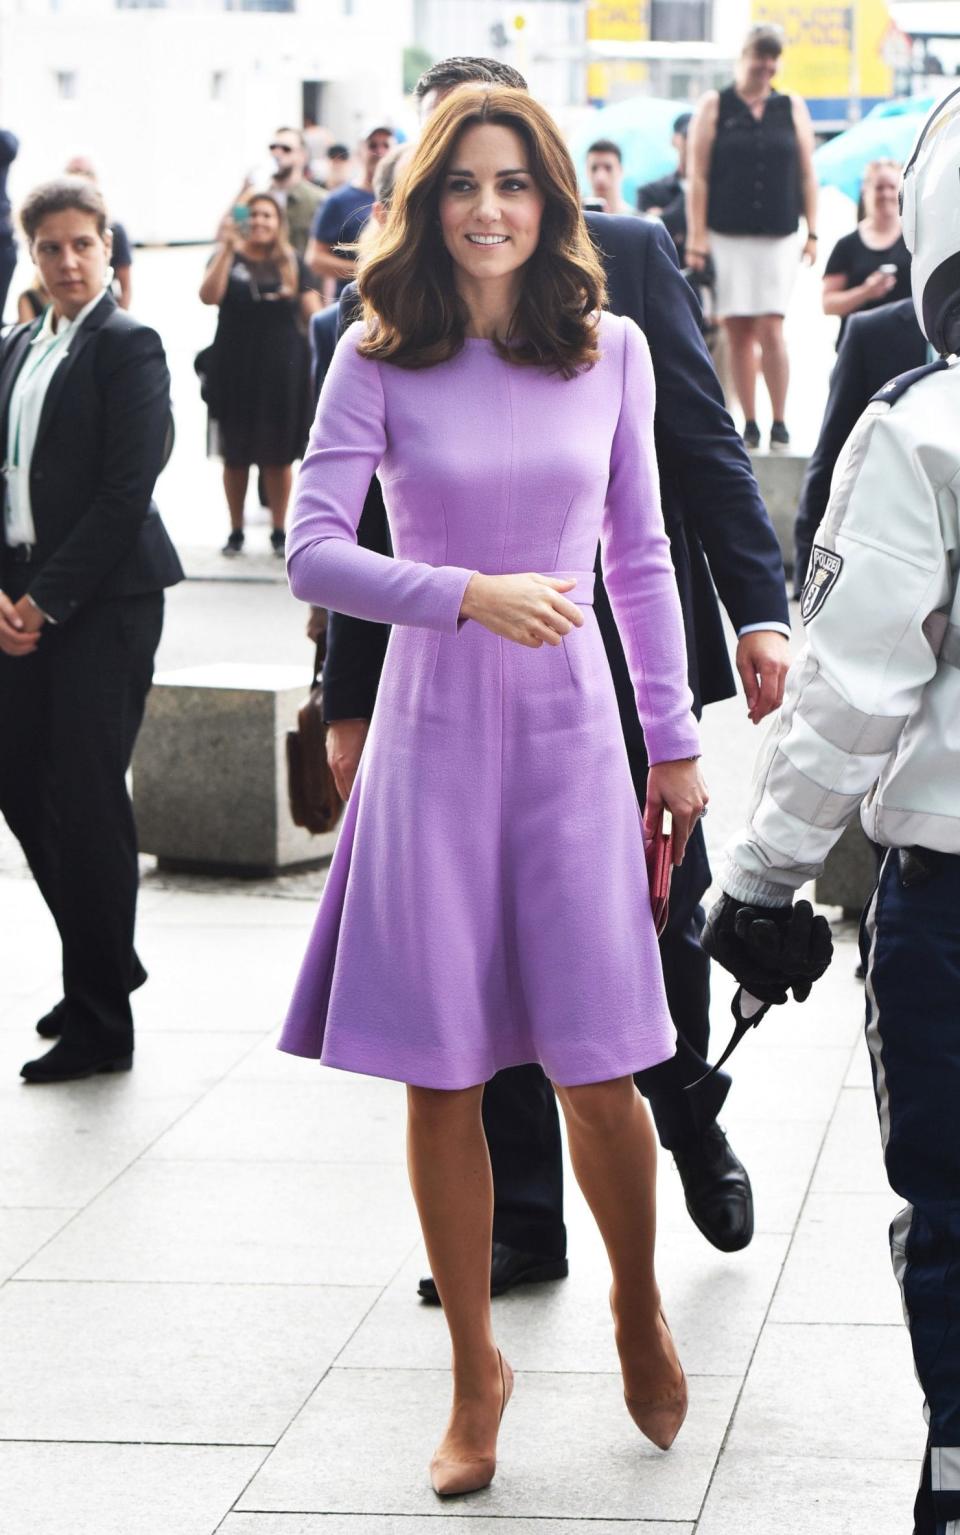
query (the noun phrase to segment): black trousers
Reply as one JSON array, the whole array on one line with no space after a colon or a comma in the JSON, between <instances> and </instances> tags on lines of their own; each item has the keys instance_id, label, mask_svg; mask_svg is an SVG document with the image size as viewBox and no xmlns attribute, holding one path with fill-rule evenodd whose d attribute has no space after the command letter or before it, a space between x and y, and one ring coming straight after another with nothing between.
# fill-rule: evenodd
<instances>
[{"instance_id":1,"label":"black trousers","mask_svg":"<svg viewBox=\"0 0 960 1535\"><path fill-rule=\"evenodd\" d=\"M675 870L671 888L670 916L660 944L667 1000L678 1034L677 1054L670 1060L636 1075L637 1084L650 1103L661 1143L669 1150L703 1131L717 1116L729 1090L730 1077L720 1072L704 1090L688 1094L685 1088L706 1072L709 1041L709 961L698 940L705 919L701 901L711 879L702 828L699 824L689 841L682 866ZM500 1072L486 1086L483 1099L483 1122L490 1151L494 1185L494 1239L516 1249L549 1258L564 1257L567 1248L563 1214L562 1146L556 1097L540 1066L527 1065ZM640 805L645 801L646 762L631 755L631 770Z\"/></svg>"},{"instance_id":2,"label":"black trousers","mask_svg":"<svg viewBox=\"0 0 960 1535\"><path fill-rule=\"evenodd\" d=\"M134 951L138 866L135 826L125 777L142 718L163 622L162 592L93 602L62 626L45 626L35 653L15 659L0 653L0 810L21 846L59 932L62 945L64 994L68 1003L63 1036L119 1052L132 1048L133 1027L129 996L139 966ZM11 581L7 593L14 601L19 594Z\"/></svg>"}]
</instances>

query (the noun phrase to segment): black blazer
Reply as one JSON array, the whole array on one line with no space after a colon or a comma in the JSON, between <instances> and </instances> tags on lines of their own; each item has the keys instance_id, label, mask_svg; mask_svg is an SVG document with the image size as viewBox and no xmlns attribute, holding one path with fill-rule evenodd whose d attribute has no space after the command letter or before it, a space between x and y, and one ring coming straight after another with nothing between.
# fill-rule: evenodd
<instances>
[{"instance_id":1,"label":"black blazer","mask_svg":"<svg viewBox=\"0 0 960 1535\"><path fill-rule=\"evenodd\" d=\"M794 586L798 596L803 585L814 537L826 511L834 467L847 438L873 395L891 378L927 363L927 342L920 329L912 300L906 299L849 318L838 352L817 445L808 463L800 495L794 529L795 551Z\"/></svg>"},{"instance_id":2,"label":"black blazer","mask_svg":"<svg viewBox=\"0 0 960 1535\"><path fill-rule=\"evenodd\" d=\"M30 492L37 542L28 593L44 613L61 624L88 601L158 591L183 579L182 567L151 496L162 464L169 419L169 376L160 336L118 307L112 295L107 292L74 336L47 389L31 464ZM0 446L5 454L9 403L13 387L40 321L15 328L5 339L0 357ZM5 546L0 541L0 587L6 583L9 566Z\"/></svg>"},{"instance_id":3,"label":"black blazer","mask_svg":"<svg viewBox=\"0 0 960 1535\"><path fill-rule=\"evenodd\" d=\"M678 268L670 235L654 220L590 214L586 219L605 262L611 311L631 317L644 330L651 350L657 393L655 435L664 518L675 566L686 631L690 683L696 707L735 694L735 685L723 633L717 590L736 630L748 624L789 623L780 549L758 491L748 455L725 408L718 380L701 335L697 302ZM364 718L371 714L386 641L385 627L331 614L324 682L327 719ZM601 580L597 584L595 608L615 681L625 737L630 750L643 750L634 694L619 637ZM368 546L389 552L389 537L383 514ZM357 300L348 288L341 299L343 318L351 318ZM363 512L368 529L375 519L371 497Z\"/></svg>"}]
</instances>

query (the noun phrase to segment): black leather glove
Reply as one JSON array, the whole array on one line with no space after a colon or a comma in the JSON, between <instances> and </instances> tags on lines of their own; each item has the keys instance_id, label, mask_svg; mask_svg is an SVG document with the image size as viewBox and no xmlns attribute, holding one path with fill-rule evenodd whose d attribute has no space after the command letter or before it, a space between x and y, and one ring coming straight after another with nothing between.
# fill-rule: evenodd
<instances>
[{"instance_id":1,"label":"black leather glove","mask_svg":"<svg viewBox=\"0 0 960 1535\"><path fill-rule=\"evenodd\" d=\"M796 905L773 908L745 905L725 893L710 911L700 940L706 952L736 978L744 989L758 999L771 1004L786 1003L789 989L799 1003L806 999L814 983L827 970L833 955L832 936L828 921L821 915L815 915L809 901L798 901Z\"/></svg>"}]
</instances>

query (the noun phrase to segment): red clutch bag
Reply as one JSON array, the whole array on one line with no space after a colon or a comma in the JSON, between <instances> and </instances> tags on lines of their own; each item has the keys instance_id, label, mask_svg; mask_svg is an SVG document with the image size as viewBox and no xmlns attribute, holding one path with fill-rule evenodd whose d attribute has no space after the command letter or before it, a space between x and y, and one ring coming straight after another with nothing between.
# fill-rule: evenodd
<instances>
[{"instance_id":1,"label":"red clutch bag","mask_svg":"<svg viewBox=\"0 0 960 1535\"><path fill-rule=\"evenodd\" d=\"M674 864L674 844L671 812L665 808L661 813L646 851L647 870L652 913L657 938L661 936L668 920L670 887Z\"/></svg>"}]
</instances>

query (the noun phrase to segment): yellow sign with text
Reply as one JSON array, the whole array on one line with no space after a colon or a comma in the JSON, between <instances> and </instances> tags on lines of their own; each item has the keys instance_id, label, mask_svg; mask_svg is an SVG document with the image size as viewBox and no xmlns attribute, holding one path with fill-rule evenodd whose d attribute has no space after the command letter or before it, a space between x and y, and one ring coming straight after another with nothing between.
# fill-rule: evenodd
<instances>
[{"instance_id":1,"label":"yellow sign with text","mask_svg":"<svg viewBox=\"0 0 960 1535\"><path fill-rule=\"evenodd\" d=\"M777 24L784 31L784 55L776 86L783 91L792 91L808 99L846 97L852 94L867 97L887 97L893 93L893 70L884 57L884 45L893 27L885 0L855 0L849 5L832 4L819 0L790 0L790 4L773 0L753 0L753 21Z\"/></svg>"},{"instance_id":2,"label":"yellow sign with text","mask_svg":"<svg viewBox=\"0 0 960 1535\"><path fill-rule=\"evenodd\" d=\"M587 40L592 41L618 41L635 42L649 39L649 0L589 0L587 8Z\"/></svg>"}]
</instances>

